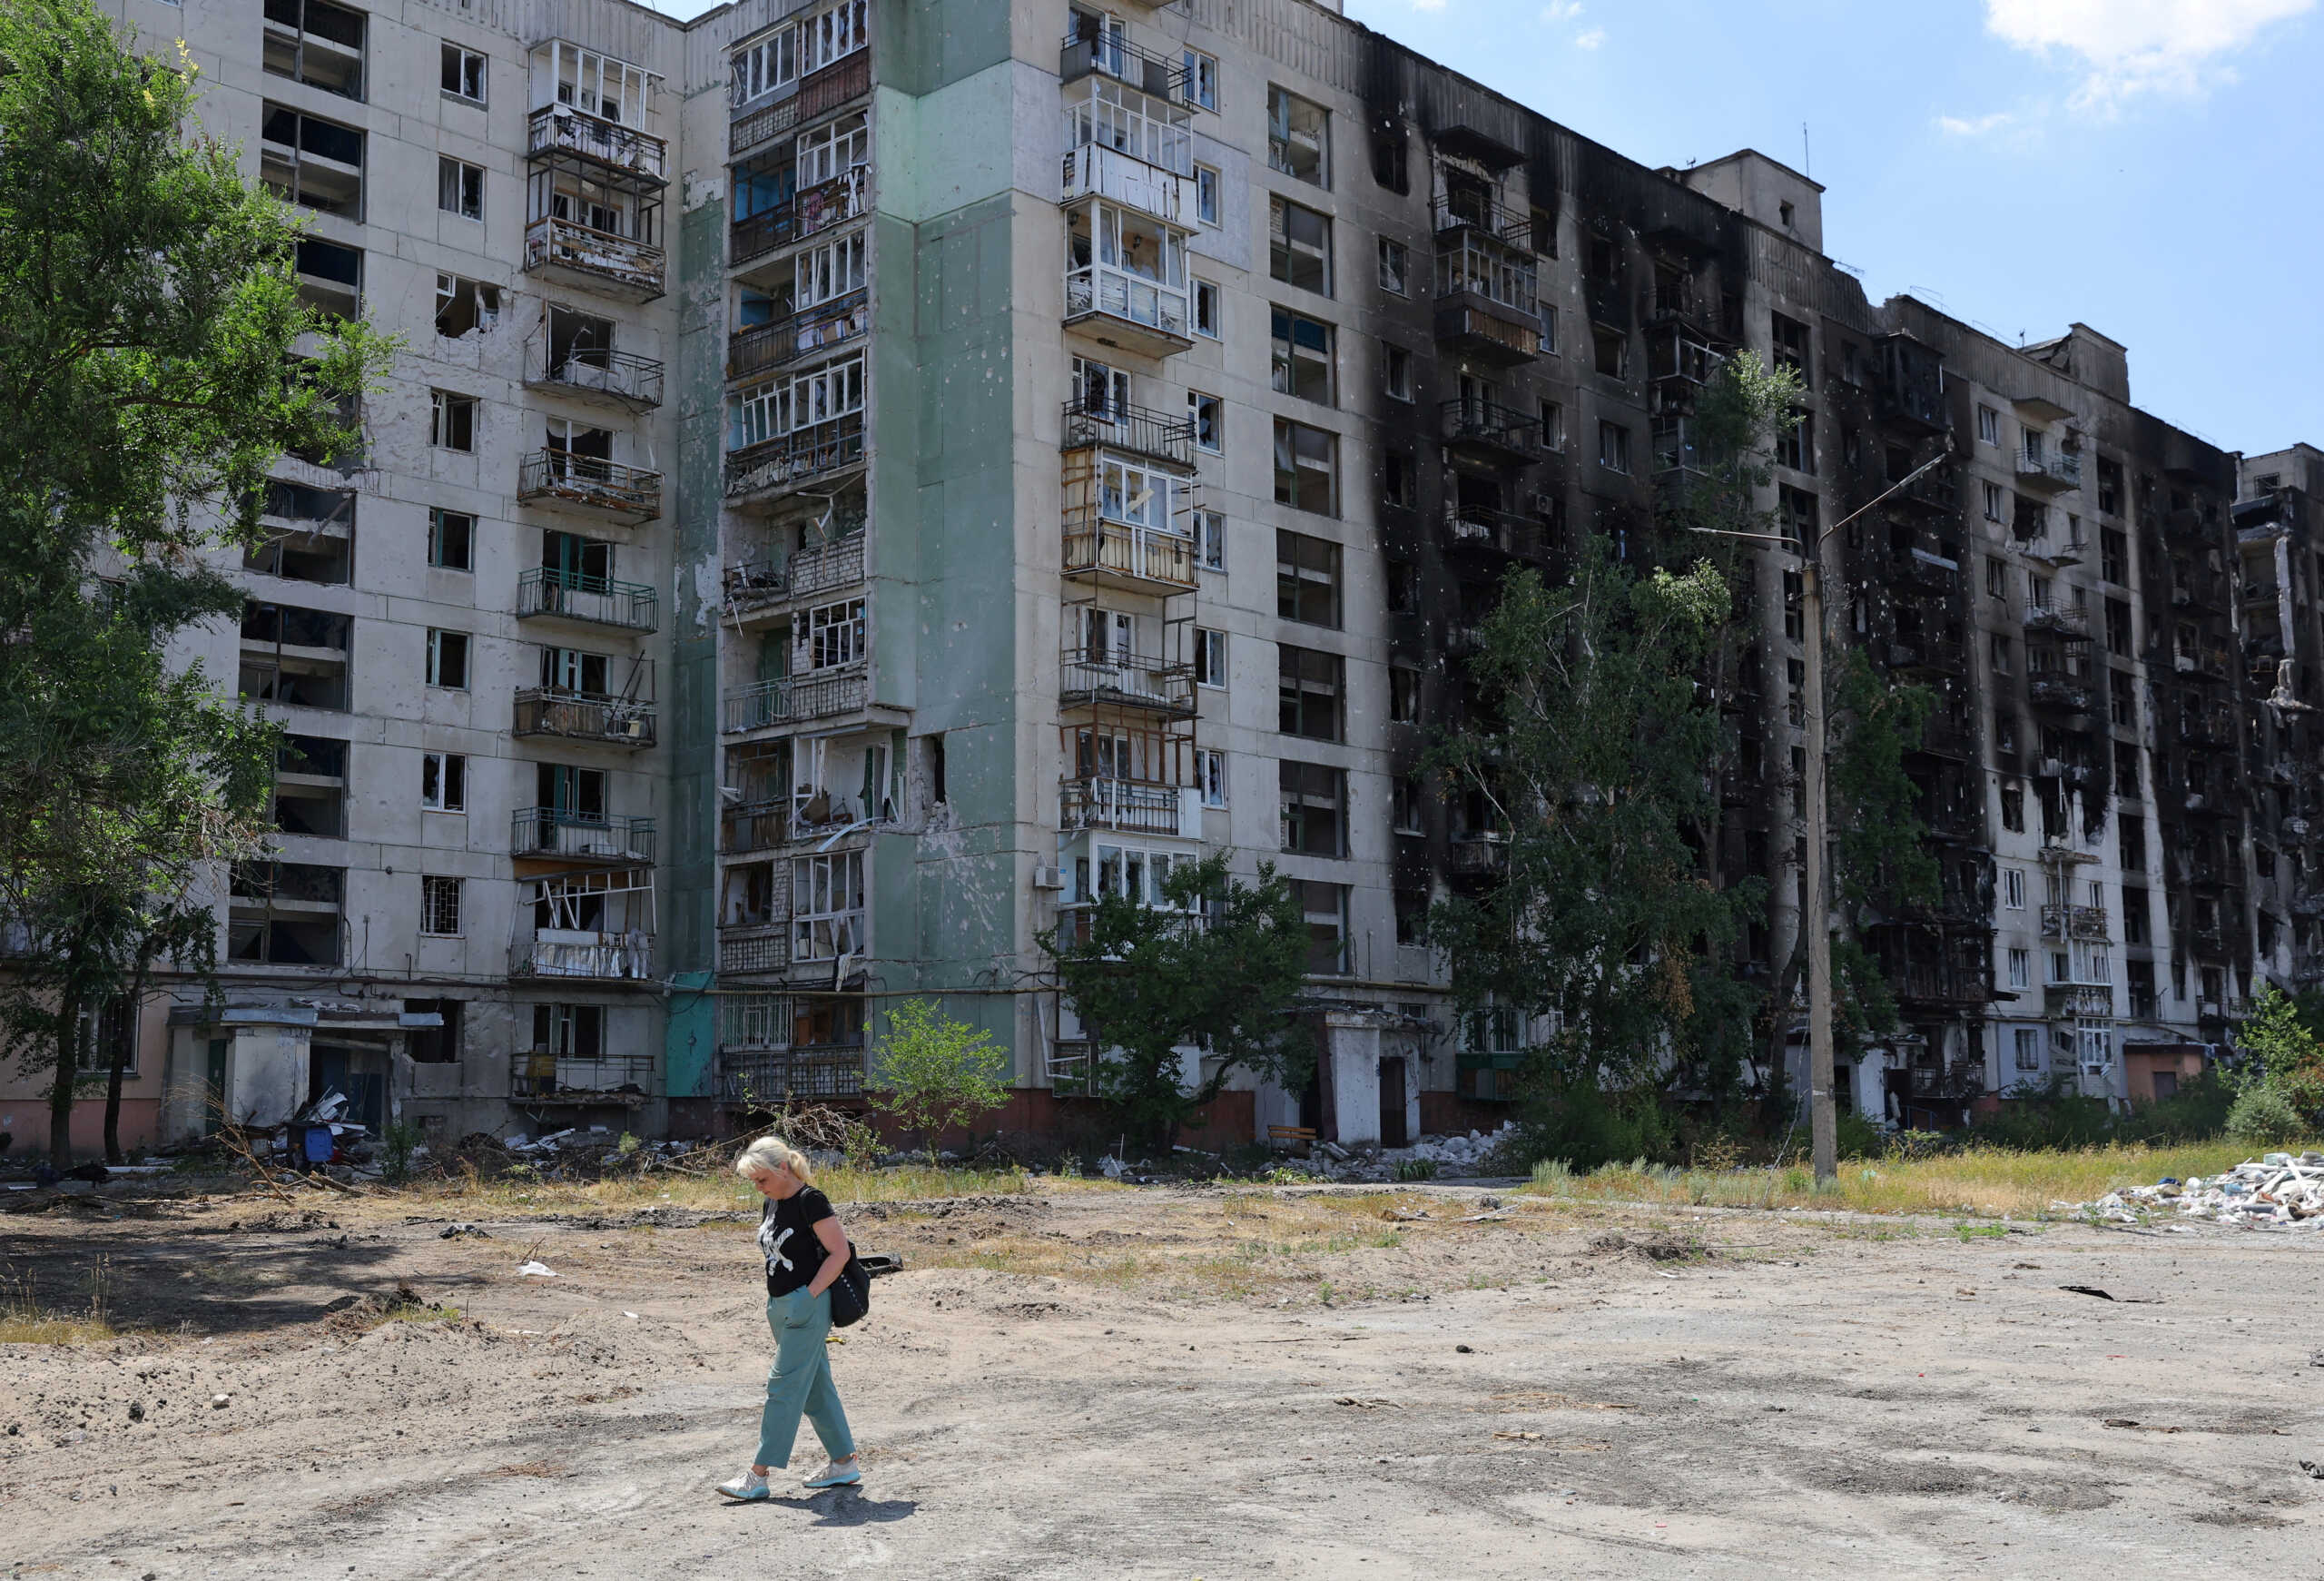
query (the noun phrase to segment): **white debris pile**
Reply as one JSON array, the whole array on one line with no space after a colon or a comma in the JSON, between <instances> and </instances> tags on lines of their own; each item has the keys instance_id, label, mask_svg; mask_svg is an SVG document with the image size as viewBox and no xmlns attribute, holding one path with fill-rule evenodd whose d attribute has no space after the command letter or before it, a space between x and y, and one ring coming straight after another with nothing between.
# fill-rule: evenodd
<instances>
[{"instance_id":1,"label":"white debris pile","mask_svg":"<svg viewBox=\"0 0 2324 1581\"><path fill-rule=\"evenodd\" d=\"M2094 1203L2064 1205L2119 1222L2135 1222L2142 1210L2171 1210L2182 1217L2250 1227L2324 1229L2324 1153L2309 1151L2297 1155L2275 1151L2220 1174L2181 1181L2167 1177L2154 1185L2111 1193Z\"/></svg>"},{"instance_id":2,"label":"white debris pile","mask_svg":"<svg viewBox=\"0 0 2324 1581\"><path fill-rule=\"evenodd\" d=\"M1464 1135L1423 1136L1410 1147L1377 1150L1352 1149L1326 1141L1317 1142L1308 1167L1330 1179L1347 1181L1387 1181L1395 1179L1399 1166L1414 1162L1434 1165L1434 1179L1456 1179L1476 1175L1497 1147L1512 1138L1513 1122L1490 1133L1472 1130Z\"/></svg>"}]
</instances>

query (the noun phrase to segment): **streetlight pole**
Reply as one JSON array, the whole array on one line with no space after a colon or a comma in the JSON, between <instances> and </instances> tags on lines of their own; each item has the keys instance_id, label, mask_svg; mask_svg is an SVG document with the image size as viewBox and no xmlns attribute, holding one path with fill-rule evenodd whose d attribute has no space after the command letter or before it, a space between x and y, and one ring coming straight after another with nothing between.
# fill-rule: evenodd
<instances>
[{"instance_id":1,"label":"streetlight pole","mask_svg":"<svg viewBox=\"0 0 2324 1581\"><path fill-rule=\"evenodd\" d=\"M1824 682L1825 619L1822 593L1824 545L1847 525L1949 459L1952 448L1919 466L1824 532L1810 523L1807 543L1775 535L1696 529L1696 532L1773 543L1802 552L1802 605L1806 746L1799 811L1806 825L1802 932L1806 945L1809 1011L1808 1076L1812 1163L1817 1181L1829 1181L1837 1174L1837 1118L1833 1089L1835 1069L1827 879L1828 839L1827 724Z\"/></svg>"}]
</instances>

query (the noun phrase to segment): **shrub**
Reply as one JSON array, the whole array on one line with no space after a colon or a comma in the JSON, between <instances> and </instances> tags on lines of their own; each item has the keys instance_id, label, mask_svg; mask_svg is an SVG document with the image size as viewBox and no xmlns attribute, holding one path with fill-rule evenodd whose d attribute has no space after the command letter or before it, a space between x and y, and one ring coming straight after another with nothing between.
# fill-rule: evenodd
<instances>
[{"instance_id":1,"label":"shrub","mask_svg":"<svg viewBox=\"0 0 2324 1581\"><path fill-rule=\"evenodd\" d=\"M2083 1148L2097 1145L2107 1139L2112 1118L2105 1100L2082 1095L2070 1078L2057 1077L2037 1088L2021 1088L2016 1095L2003 1103L1999 1112L1977 1124L1976 1140L1994 1146L2028 1151Z\"/></svg>"},{"instance_id":2,"label":"shrub","mask_svg":"<svg viewBox=\"0 0 2324 1581\"><path fill-rule=\"evenodd\" d=\"M1392 1174L1394 1181L1400 1182L1423 1181L1435 1180L1439 1171L1436 1161L1425 1159L1413 1159L1398 1161Z\"/></svg>"},{"instance_id":3,"label":"shrub","mask_svg":"<svg viewBox=\"0 0 2324 1581\"><path fill-rule=\"evenodd\" d=\"M2282 1142L2299 1138L2304 1129L2301 1118L2284 1093L2273 1086L2260 1085L2248 1089L2235 1100L2227 1116L2227 1132L2239 1141L2255 1143Z\"/></svg>"},{"instance_id":4,"label":"shrub","mask_svg":"<svg viewBox=\"0 0 2324 1581\"><path fill-rule=\"evenodd\" d=\"M935 1162L938 1139L944 1131L970 1124L977 1116L1002 1106L1008 1100L1008 1053L992 1046L992 1034L944 1015L934 1000L904 1000L889 1012L889 1029L881 1049L882 1090L871 1094L871 1103L921 1134L931 1165Z\"/></svg>"},{"instance_id":5,"label":"shrub","mask_svg":"<svg viewBox=\"0 0 2324 1581\"><path fill-rule=\"evenodd\" d=\"M1870 1159L1881 1157L1886 1150L1886 1137L1877 1126L1854 1108L1842 1107L1836 1117L1837 1155L1843 1159Z\"/></svg>"},{"instance_id":6,"label":"shrub","mask_svg":"<svg viewBox=\"0 0 2324 1581\"><path fill-rule=\"evenodd\" d=\"M1563 1160L1580 1172L1636 1159L1641 1167L1673 1155L1676 1141L1675 1122L1651 1093L1608 1093L1590 1084L1578 1082L1533 1100L1520 1122L1515 1149L1524 1165L1548 1159Z\"/></svg>"},{"instance_id":7,"label":"shrub","mask_svg":"<svg viewBox=\"0 0 2324 1581\"><path fill-rule=\"evenodd\" d=\"M2115 1118L2112 1136L2119 1141L2165 1144L2200 1141L2216 1137L2226 1130L2235 1093L2215 1071L2208 1070L2181 1085L2172 1096L2138 1105Z\"/></svg>"}]
</instances>

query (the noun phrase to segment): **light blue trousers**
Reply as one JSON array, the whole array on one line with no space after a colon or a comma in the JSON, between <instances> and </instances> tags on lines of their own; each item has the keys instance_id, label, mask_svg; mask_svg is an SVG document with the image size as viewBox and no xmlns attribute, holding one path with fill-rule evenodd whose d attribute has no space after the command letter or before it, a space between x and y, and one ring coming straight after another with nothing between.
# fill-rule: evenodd
<instances>
[{"instance_id":1,"label":"light blue trousers","mask_svg":"<svg viewBox=\"0 0 2324 1581\"><path fill-rule=\"evenodd\" d=\"M787 1467L803 1413L811 1422L828 1454L834 1461L853 1453L855 1446L831 1374L826 1339L832 1326L830 1293L811 1297L804 1288L767 1300L767 1318L777 1345L776 1358L768 1378L760 1440L754 1464L773 1467Z\"/></svg>"}]
</instances>

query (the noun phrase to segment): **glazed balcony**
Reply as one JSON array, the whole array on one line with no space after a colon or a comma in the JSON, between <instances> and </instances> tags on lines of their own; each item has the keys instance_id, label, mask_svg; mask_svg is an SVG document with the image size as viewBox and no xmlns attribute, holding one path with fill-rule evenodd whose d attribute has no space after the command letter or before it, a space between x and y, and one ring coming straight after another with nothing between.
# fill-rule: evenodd
<instances>
[{"instance_id":1,"label":"glazed balcony","mask_svg":"<svg viewBox=\"0 0 2324 1581\"><path fill-rule=\"evenodd\" d=\"M1466 232L1501 244L1523 248L1530 254L1532 237L1531 212L1517 210L1485 193L1472 191L1457 191L1438 195L1432 203L1433 228L1441 238Z\"/></svg>"},{"instance_id":2,"label":"glazed balcony","mask_svg":"<svg viewBox=\"0 0 2324 1581\"><path fill-rule=\"evenodd\" d=\"M2042 676L2032 678L2028 684L2027 694L2030 704L2037 709L2081 715L2090 713L2094 696L2087 687L2060 677Z\"/></svg>"},{"instance_id":3,"label":"glazed balcony","mask_svg":"<svg viewBox=\"0 0 2324 1581\"><path fill-rule=\"evenodd\" d=\"M1067 272L1065 322L1086 327L1099 341L1136 353L1159 358L1183 351L1192 347L1190 292L1182 277L1174 282L1114 266L1094 263Z\"/></svg>"},{"instance_id":4,"label":"glazed balcony","mask_svg":"<svg viewBox=\"0 0 2324 1581\"><path fill-rule=\"evenodd\" d=\"M519 737L540 736L617 746L634 750L653 747L656 737L656 715L654 703L557 687L530 687L516 694L513 734Z\"/></svg>"},{"instance_id":5,"label":"glazed balcony","mask_svg":"<svg viewBox=\"0 0 2324 1581\"><path fill-rule=\"evenodd\" d=\"M725 371L728 380L751 378L818 353L835 350L869 332L868 292L861 289L764 324L738 331L729 335Z\"/></svg>"},{"instance_id":6,"label":"glazed balcony","mask_svg":"<svg viewBox=\"0 0 2324 1581\"><path fill-rule=\"evenodd\" d=\"M2107 909L2102 906L2066 904L2049 904L2043 907L2043 937L2055 940L2106 941L2109 937Z\"/></svg>"},{"instance_id":7,"label":"glazed balcony","mask_svg":"<svg viewBox=\"0 0 2324 1581\"><path fill-rule=\"evenodd\" d=\"M2039 451L2021 448L2016 454L2015 471L2019 484L2040 491L2058 493L2079 489L2082 478L2082 459L2079 452L2045 449Z\"/></svg>"},{"instance_id":8,"label":"glazed balcony","mask_svg":"<svg viewBox=\"0 0 2324 1581\"><path fill-rule=\"evenodd\" d=\"M664 139L561 103L534 109L528 122L527 159L539 160L561 153L575 154L611 173L620 185L666 185L667 149Z\"/></svg>"},{"instance_id":9,"label":"glazed balcony","mask_svg":"<svg viewBox=\"0 0 2324 1581\"><path fill-rule=\"evenodd\" d=\"M636 525L657 519L661 512L662 474L602 459L546 448L522 456L517 497L521 501L573 509Z\"/></svg>"},{"instance_id":10,"label":"glazed balcony","mask_svg":"<svg viewBox=\"0 0 2324 1581\"><path fill-rule=\"evenodd\" d=\"M728 452L725 460L724 495L731 503L773 495L803 482L861 466L864 458L863 416L858 412L808 426Z\"/></svg>"},{"instance_id":11,"label":"glazed balcony","mask_svg":"<svg viewBox=\"0 0 2324 1581\"><path fill-rule=\"evenodd\" d=\"M549 216L533 220L527 228L524 269L556 282L602 291L640 303L658 299L665 291L666 258L663 249L648 242L595 229L568 219Z\"/></svg>"},{"instance_id":12,"label":"glazed balcony","mask_svg":"<svg viewBox=\"0 0 2324 1581\"><path fill-rule=\"evenodd\" d=\"M653 587L550 568L533 568L520 575L517 616L521 618L550 618L642 633L655 631L658 624L658 594Z\"/></svg>"},{"instance_id":13,"label":"glazed balcony","mask_svg":"<svg viewBox=\"0 0 2324 1581\"><path fill-rule=\"evenodd\" d=\"M852 220L869 212L869 166L859 165L832 179L803 189L771 207L734 222L730 227L730 265L737 268L774 251Z\"/></svg>"},{"instance_id":14,"label":"glazed balcony","mask_svg":"<svg viewBox=\"0 0 2324 1581\"><path fill-rule=\"evenodd\" d=\"M869 677L862 668L782 677L727 689L724 697L723 732L733 734L845 715L865 708L869 702Z\"/></svg>"},{"instance_id":15,"label":"glazed balcony","mask_svg":"<svg viewBox=\"0 0 2324 1581\"><path fill-rule=\"evenodd\" d=\"M1165 595L1194 590L1196 578L1193 539L1183 534L1108 519L1101 519L1068 527L1064 537L1062 574L1127 590Z\"/></svg>"},{"instance_id":16,"label":"glazed balcony","mask_svg":"<svg viewBox=\"0 0 2324 1581\"><path fill-rule=\"evenodd\" d=\"M630 866L655 861L655 824L653 819L624 815L587 814L560 807L517 808L512 815L511 855L517 858L578 863L612 862Z\"/></svg>"},{"instance_id":17,"label":"glazed balcony","mask_svg":"<svg viewBox=\"0 0 2324 1581\"><path fill-rule=\"evenodd\" d=\"M802 125L867 94L871 88L871 58L869 49L859 49L802 80L792 96L755 108L747 108L730 122L729 157L739 158L783 136Z\"/></svg>"},{"instance_id":18,"label":"glazed balcony","mask_svg":"<svg viewBox=\"0 0 2324 1581\"><path fill-rule=\"evenodd\" d=\"M1192 672L1188 665L1149 657L1068 646L1060 656L1059 697L1062 707L1102 706L1133 707L1172 718L1191 718L1196 711Z\"/></svg>"},{"instance_id":19,"label":"glazed balcony","mask_svg":"<svg viewBox=\"0 0 2324 1581\"><path fill-rule=\"evenodd\" d=\"M590 930L541 928L522 933L511 957L511 977L615 983L648 983L653 981L653 934L642 931L611 932Z\"/></svg>"},{"instance_id":20,"label":"glazed balcony","mask_svg":"<svg viewBox=\"0 0 2324 1581\"><path fill-rule=\"evenodd\" d=\"M1060 450L1068 451L1101 446L1189 471L1193 469L1195 431L1193 420L1121 402L1094 401L1083 397L1063 403Z\"/></svg>"}]
</instances>

